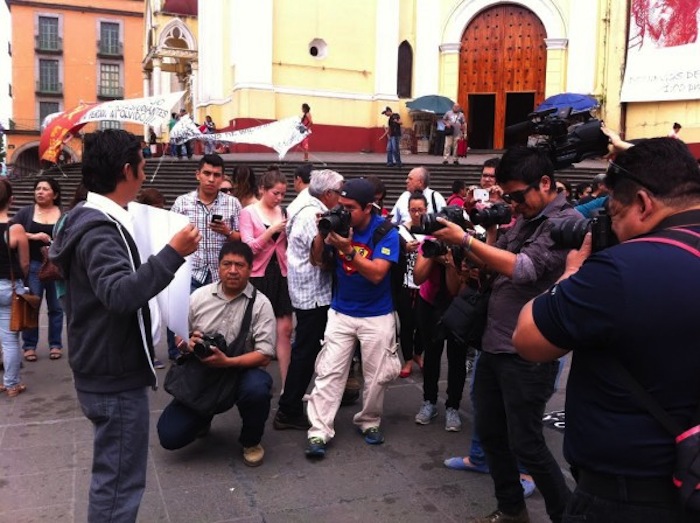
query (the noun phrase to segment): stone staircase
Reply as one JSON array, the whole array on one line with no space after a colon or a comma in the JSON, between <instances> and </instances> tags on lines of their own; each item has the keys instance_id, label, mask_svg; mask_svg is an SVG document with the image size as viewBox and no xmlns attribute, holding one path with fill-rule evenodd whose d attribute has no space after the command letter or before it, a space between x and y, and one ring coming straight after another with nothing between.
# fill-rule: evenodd
<instances>
[{"instance_id":1,"label":"stone staircase","mask_svg":"<svg viewBox=\"0 0 700 523\"><path fill-rule=\"evenodd\" d=\"M183 160L179 161L152 159L146 161L146 180L142 186L156 188L166 196L166 208L171 207L177 196L195 189L197 184L195 177L198 162L194 160ZM406 176L410 167L405 166L400 170L387 167L382 163L359 163L339 162L326 164L324 167L339 172L347 179L363 176L376 175L384 181L388 191L385 205L390 209L398 197L405 189ZM458 176L465 180L468 185L478 184L482 166L473 164L463 164L458 167L438 165L429 166L431 174L431 188L438 190L446 198L451 192L451 184ZM45 173L58 179L62 189L62 202L65 206L70 202L81 177L81 163L62 166L60 170L55 168ZM26 177L12 182L14 191L14 202L11 213L33 201L32 188L36 177ZM576 167L562 170L557 173L557 177L568 180L572 184L591 180L601 169ZM298 163L282 162L278 164L288 180L288 188L284 203L288 204L295 196L292 185L293 172ZM262 174L271 162L265 161L251 161L247 162L257 174ZM226 171L230 174L232 162L228 159Z\"/></svg>"}]
</instances>

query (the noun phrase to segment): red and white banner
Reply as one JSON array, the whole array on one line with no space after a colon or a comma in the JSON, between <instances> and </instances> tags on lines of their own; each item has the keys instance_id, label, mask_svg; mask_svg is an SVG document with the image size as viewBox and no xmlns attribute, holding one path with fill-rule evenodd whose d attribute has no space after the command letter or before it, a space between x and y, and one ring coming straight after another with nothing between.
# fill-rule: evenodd
<instances>
[{"instance_id":1,"label":"red and white banner","mask_svg":"<svg viewBox=\"0 0 700 523\"><path fill-rule=\"evenodd\" d=\"M622 102L662 101L696 99L700 98L700 43L698 39L700 0L632 0L630 11L629 36L626 65L621 95Z\"/></svg>"}]
</instances>

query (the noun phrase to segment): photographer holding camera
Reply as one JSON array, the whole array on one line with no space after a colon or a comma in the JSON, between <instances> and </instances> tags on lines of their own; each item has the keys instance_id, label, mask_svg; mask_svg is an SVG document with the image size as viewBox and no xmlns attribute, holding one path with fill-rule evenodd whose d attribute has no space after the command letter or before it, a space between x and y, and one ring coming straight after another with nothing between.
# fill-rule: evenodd
<instances>
[{"instance_id":1,"label":"photographer holding camera","mask_svg":"<svg viewBox=\"0 0 700 523\"><path fill-rule=\"evenodd\" d=\"M230 398L217 398L229 407L235 403L243 420L239 440L243 448L243 459L246 466L262 465L264 450L260 443L270 408L272 379L268 372L264 369L275 355L276 319L269 299L249 283L253 260L252 248L241 242L226 242L219 252L218 281L199 288L190 296L189 325L191 336L185 352L178 362L182 367L183 380L194 379L204 389L213 387L214 378L223 375L218 369L228 369L224 376L226 380L236 381ZM191 398L177 397L165 408L158 421L157 428L161 446L169 450L181 449L209 431L213 415L201 411L198 405L190 405ZM242 354L233 356L227 354L226 342L235 344L246 323L247 315L249 328L241 341ZM187 362L186 358L197 358L210 370L202 369L198 361ZM213 414L224 412L220 407ZM166 377L165 389L170 391Z\"/></svg>"},{"instance_id":2,"label":"photographer holding camera","mask_svg":"<svg viewBox=\"0 0 700 523\"><path fill-rule=\"evenodd\" d=\"M328 441L334 437L334 419L340 405L356 343L360 342L364 378L363 408L352 419L369 445L383 444L384 438L380 426L385 391L389 383L399 375L401 364L397 353L396 330L389 272L392 264L398 262L399 238L395 228L388 227L381 236L375 232L389 223L374 212L374 185L362 178L346 181L341 190L339 201L342 212L327 213L319 222L319 232L313 240L311 248L311 262L320 265L332 258L335 282L322 348L316 361L316 381L307 406L307 412L311 427L308 433L307 458L324 458Z\"/></svg>"},{"instance_id":3,"label":"photographer holding camera","mask_svg":"<svg viewBox=\"0 0 700 523\"><path fill-rule=\"evenodd\" d=\"M474 374L475 414L476 429L481 438L495 486L499 509L488 516L474 521L520 523L529 521L518 469L518 462L528 470L545 500L547 511L552 521L560 521L570 493L559 467L544 441L542 418L545 406L553 392L559 362L543 364L527 362L516 354L511 338L520 310L525 303L551 286L563 272L567 251L556 247L550 235L551 219L577 215L563 195L556 192L552 161L543 149L515 147L505 153L496 171L496 181L503 190L502 200L511 205L517 217L515 224L497 239L494 225L487 228L487 241L483 242L463 231L462 227L439 218L446 227L433 233L436 238L454 244L461 244L468 258L482 263L497 275L492 283L481 355Z\"/></svg>"},{"instance_id":4,"label":"photographer holding camera","mask_svg":"<svg viewBox=\"0 0 700 523\"><path fill-rule=\"evenodd\" d=\"M685 144L669 137L643 140L619 155L608 169L606 181L610 191L609 210L613 230L621 243L591 254L592 241L588 236L580 250L569 253L565 274L552 289L524 305L512 340L519 354L531 361L547 362L574 351L567 387L564 453L578 482L563 521L590 521L624 523L681 522L700 521L700 511L684 508L673 480L680 442L649 412L643 400L644 392L689 435L698 421L700 357L697 330L697 302L700 291L698 252L700 232L700 168ZM696 476L689 485L693 498L698 496ZM642 396L628 386L630 379L642 388Z\"/></svg>"}]
</instances>

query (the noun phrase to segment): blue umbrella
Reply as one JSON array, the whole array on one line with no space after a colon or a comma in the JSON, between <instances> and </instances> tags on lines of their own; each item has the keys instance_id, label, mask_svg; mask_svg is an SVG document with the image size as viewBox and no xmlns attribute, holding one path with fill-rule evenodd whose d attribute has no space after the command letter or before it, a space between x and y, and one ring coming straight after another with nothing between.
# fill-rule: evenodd
<instances>
[{"instance_id":1,"label":"blue umbrella","mask_svg":"<svg viewBox=\"0 0 700 523\"><path fill-rule=\"evenodd\" d=\"M558 110L571 107L573 112L577 112L589 110L595 107L599 106L599 102L594 98L588 95L573 93L561 93L549 97L535 110L538 112L554 108Z\"/></svg>"},{"instance_id":2,"label":"blue umbrella","mask_svg":"<svg viewBox=\"0 0 700 523\"><path fill-rule=\"evenodd\" d=\"M412 110L432 113L437 114L443 114L452 109L454 102L447 97L439 95L425 95L406 103L407 107Z\"/></svg>"}]
</instances>

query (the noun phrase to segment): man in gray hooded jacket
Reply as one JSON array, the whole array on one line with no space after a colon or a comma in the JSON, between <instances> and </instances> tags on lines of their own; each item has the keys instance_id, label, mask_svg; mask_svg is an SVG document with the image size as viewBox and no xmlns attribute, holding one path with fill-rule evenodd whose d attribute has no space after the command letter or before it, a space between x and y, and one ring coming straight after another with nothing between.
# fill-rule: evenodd
<instances>
[{"instance_id":1,"label":"man in gray hooded jacket","mask_svg":"<svg viewBox=\"0 0 700 523\"><path fill-rule=\"evenodd\" d=\"M135 522L145 486L149 425L148 386L155 387L156 378L152 363L153 349L148 301L168 285L188 254L196 250L201 235L192 224L179 231L161 251L142 264L133 236L133 224L125 207L138 193L145 177L140 141L132 134L121 130L105 130L84 136L82 182L89 192L86 200L71 210L61 224L49 255L61 269L65 279L64 309L66 313L69 359L81 408L94 427L93 466L89 497L88 522Z\"/></svg>"}]
</instances>

